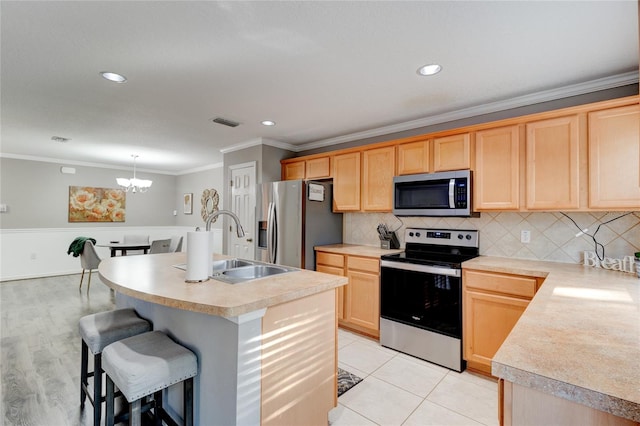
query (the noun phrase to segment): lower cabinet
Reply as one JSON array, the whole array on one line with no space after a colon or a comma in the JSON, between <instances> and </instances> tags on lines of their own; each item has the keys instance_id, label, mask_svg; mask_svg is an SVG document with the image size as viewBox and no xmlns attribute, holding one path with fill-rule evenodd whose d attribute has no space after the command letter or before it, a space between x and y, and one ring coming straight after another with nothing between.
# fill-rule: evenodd
<instances>
[{"instance_id":1,"label":"lower cabinet","mask_svg":"<svg viewBox=\"0 0 640 426\"><path fill-rule=\"evenodd\" d=\"M542 282L542 278L463 269L463 335L464 357L469 369L491 374L491 360L508 335L526 308Z\"/></svg>"},{"instance_id":2,"label":"lower cabinet","mask_svg":"<svg viewBox=\"0 0 640 426\"><path fill-rule=\"evenodd\" d=\"M337 254L318 251L316 257L316 271L338 275L348 276L349 283L337 290L338 314L339 326L379 339L380 293L379 258Z\"/></svg>"}]
</instances>

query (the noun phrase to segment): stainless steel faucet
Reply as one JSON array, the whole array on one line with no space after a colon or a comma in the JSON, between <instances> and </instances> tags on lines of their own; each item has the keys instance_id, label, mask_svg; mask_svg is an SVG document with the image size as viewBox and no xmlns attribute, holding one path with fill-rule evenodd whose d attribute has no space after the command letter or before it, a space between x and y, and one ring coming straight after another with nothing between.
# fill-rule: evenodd
<instances>
[{"instance_id":1,"label":"stainless steel faucet","mask_svg":"<svg viewBox=\"0 0 640 426\"><path fill-rule=\"evenodd\" d=\"M218 210L209 215L206 220L206 231L210 231L212 222L214 219L220 215L227 215L231 217L234 221L236 225L237 231L237 237L240 238L244 237L245 233L236 214L230 211L226 210Z\"/></svg>"}]
</instances>

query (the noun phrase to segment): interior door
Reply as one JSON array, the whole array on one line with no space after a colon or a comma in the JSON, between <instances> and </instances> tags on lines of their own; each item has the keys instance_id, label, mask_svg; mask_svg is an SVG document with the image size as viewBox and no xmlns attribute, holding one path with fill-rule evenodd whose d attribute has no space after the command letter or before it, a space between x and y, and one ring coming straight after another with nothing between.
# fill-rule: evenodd
<instances>
[{"instance_id":1,"label":"interior door","mask_svg":"<svg viewBox=\"0 0 640 426\"><path fill-rule=\"evenodd\" d=\"M255 253L255 217L256 195L256 163L252 162L231 166L229 168L231 180L231 186L230 190L231 196L231 210L237 215L245 232L244 237L238 239L235 227L232 220L226 218L227 230L228 234L227 241L227 255L248 259L254 259Z\"/></svg>"}]
</instances>

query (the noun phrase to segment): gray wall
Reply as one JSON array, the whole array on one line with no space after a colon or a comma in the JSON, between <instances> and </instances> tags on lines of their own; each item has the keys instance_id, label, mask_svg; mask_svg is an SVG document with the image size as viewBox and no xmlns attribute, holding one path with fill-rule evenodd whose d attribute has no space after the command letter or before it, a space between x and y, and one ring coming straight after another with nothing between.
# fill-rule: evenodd
<instances>
[{"instance_id":1,"label":"gray wall","mask_svg":"<svg viewBox=\"0 0 640 426\"><path fill-rule=\"evenodd\" d=\"M222 165L218 167L203 171L177 176L176 181L176 202L179 207L176 219L176 225L181 226L185 226L200 227L204 229L205 222L201 216L201 198L202 194L205 189L215 189L219 195L219 202L218 207L220 210L224 208L224 184L223 173L224 169ZM185 193L193 193L193 213L190 215L184 214L183 205L183 197ZM222 228L222 221L217 221L212 224L212 228Z\"/></svg>"},{"instance_id":2,"label":"gray wall","mask_svg":"<svg viewBox=\"0 0 640 426\"><path fill-rule=\"evenodd\" d=\"M639 89L638 84L634 84L615 88L557 100L477 116L418 128L364 139L357 140L329 146L299 152L296 156L302 156L348 148L409 137L484 123L558 109L630 96L638 95Z\"/></svg>"},{"instance_id":3,"label":"gray wall","mask_svg":"<svg viewBox=\"0 0 640 426\"><path fill-rule=\"evenodd\" d=\"M97 223L68 223L69 186L84 186L116 188L116 177L131 177L132 171L80 166L70 166L76 168L76 174L62 174L60 168L66 164L4 158L0 158L0 203L8 205L8 212L0 214L0 227L4 229L39 228L94 227ZM177 223L173 214L174 210L182 211L182 204L176 204L176 176L139 172L137 177L153 180L153 185L145 194L126 194L126 221L115 225L122 226L172 226ZM105 223L101 222L99 226L110 226L110 222Z\"/></svg>"}]
</instances>

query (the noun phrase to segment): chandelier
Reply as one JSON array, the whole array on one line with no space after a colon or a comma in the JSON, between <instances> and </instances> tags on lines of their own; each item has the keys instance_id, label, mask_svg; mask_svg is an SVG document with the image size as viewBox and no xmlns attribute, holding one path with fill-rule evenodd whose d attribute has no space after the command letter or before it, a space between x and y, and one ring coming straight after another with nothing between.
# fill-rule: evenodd
<instances>
[{"instance_id":1,"label":"chandelier","mask_svg":"<svg viewBox=\"0 0 640 426\"><path fill-rule=\"evenodd\" d=\"M134 163L133 172L133 178L129 179L125 178L116 178L118 184L127 192L131 191L133 193L139 192L143 193L147 191L152 184L152 180L138 179L136 177L136 160L139 155L132 155Z\"/></svg>"}]
</instances>

